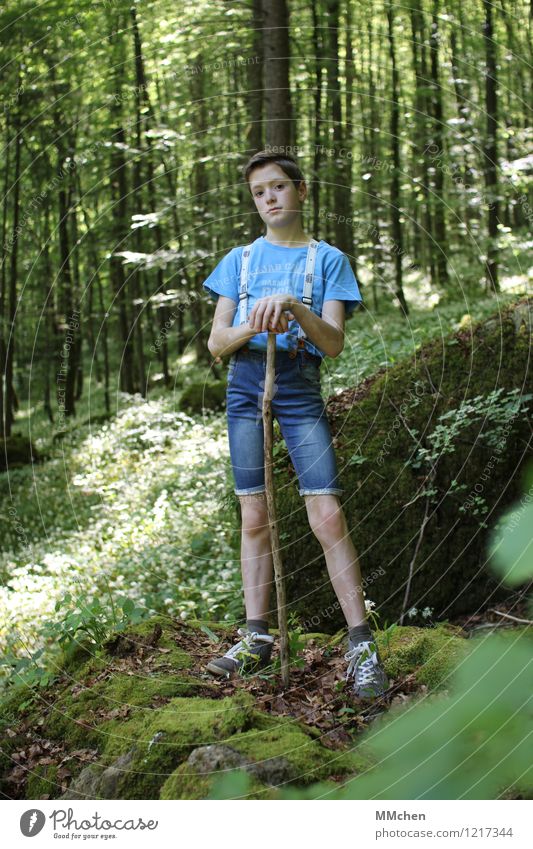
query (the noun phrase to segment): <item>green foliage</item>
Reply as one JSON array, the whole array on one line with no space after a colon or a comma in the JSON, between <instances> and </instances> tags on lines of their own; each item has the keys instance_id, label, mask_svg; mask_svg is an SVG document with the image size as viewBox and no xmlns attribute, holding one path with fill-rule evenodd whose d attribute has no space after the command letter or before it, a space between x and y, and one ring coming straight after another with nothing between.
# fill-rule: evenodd
<instances>
[{"instance_id":1,"label":"green foliage","mask_svg":"<svg viewBox=\"0 0 533 849\"><path fill-rule=\"evenodd\" d=\"M29 687L35 686L46 687L55 677L49 657L45 666L41 665L46 646L59 647L63 655L63 660L67 660L82 647L96 656L103 651L104 645L113 634L123 632L126 628L137 624L147 616L148 611L135 605L131 598L120 598L115 602L109 593L110 607L103 606L99 599L94 599L86 604L81 598L75 599L67 592L55 605L55 611L62 614L59 619L47 621L40 627L39 634L45 645L26 656L21 657L13 651L15 638L13 638L13 646L4 656L0 665L11 672L6 684L22 684Z\"/></svg>"},{"instance_id":2,"label":"green foliage","mask_svg":"<svg viewBox=\"0 0 533 849\"><path fill-rule=\"evenodd\" d=\"M98 598L85 605L81 599L74 600L68 592L64 597L56 602L55 609L63 614L59 620L46 623L42 630L43 636L59 645L68 657L78 646L81 640L86 641L92 650L101 651L106 641L115 633L123 632L128 626L138 624L147 614L146 608L137 607L131 598L121 598L115 603L111 594L109 596L110 608L103 606Z\"/></svg>"},{"instance_id":3,"label":"green foliage","mask_svg":"<svg viewBox=\"0 0 533 849\"><path fill-rule=\"evenodd\" d=\"M533 398L533 394L521 394L518 388L506 392L501 388L486 394L462 401L458 407L446 411L439 415L437 425L426 438L427 448L419 447L416 456L410 461L413 468L419 468L423 463L431 465L439 460L443 455L453 453L456 449L457 441L475 424L483 424L483 428L475 436L494 449L505 443L507 427L519 414L527 421L527 402Z\"/></svg>"},{"instance_id":4,"label":"green foliage","mask_svg":"<svg viewBox=\"0 0 533 849\"><path fill-rule=\"evenodd\" d=\"M490 550L491 564L507 584L514 585L522 583L533 577L533 537L532 533L533 523L533 472L526 476L525 492L518 502L502 516L494 529L490 541Z\"/></svg>"}]
</instances>

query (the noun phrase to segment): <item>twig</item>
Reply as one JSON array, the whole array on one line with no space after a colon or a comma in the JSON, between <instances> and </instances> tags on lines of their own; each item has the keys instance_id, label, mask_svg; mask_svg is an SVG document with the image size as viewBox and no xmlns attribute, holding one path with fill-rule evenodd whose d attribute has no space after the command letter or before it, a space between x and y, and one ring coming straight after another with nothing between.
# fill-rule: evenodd
<instances>
[{"instance_id":1,"label":"twig","mask_svg":"<svg viewBox=\"0 0 533 849\"><path fill-rule=\"evenodd\" d=\"M516 622L529 625L533 625L533 621L516 617L494 609L490 609L489 612L492 612L498 615Z\"/></svg>"},{"instance_id":2,"label":"twig","mask_svg":"<svg viewBox=\"0 0 533 849\"><path fill-rule=\"evenodd\" d=\"M409 566L408 576L401 614L399 620L399 624L403 626L403 622L409 597L411 584L414 571L414 567L425 529L428 519L428 514L430 501L430 497L428 494L426 497L425 511L420 530L417 540L414 553Z\"/></svg>"}]
</instances>

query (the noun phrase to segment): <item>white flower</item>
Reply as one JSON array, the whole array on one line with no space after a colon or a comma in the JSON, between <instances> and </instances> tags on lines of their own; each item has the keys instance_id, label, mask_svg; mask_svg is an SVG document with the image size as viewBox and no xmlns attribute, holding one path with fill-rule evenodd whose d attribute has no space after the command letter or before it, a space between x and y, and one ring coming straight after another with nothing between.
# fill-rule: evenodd
<instances>
[{"instance_id":1,"label":"white flower","mask_svg":"<svg viewBox=\"0 0 533 849\"><path fill-rule=\"evenodd\" d=\"M413 618L417 615L418 611L416 607L412 607L407 613L408 617L412 619Z\"/></svg>"},{"instance_id":2,"label":"white flower","mask_svg":"<svg viewBox=\"0 0 533 849\"><path fill-rule=\"evenodd\" d=\"M372 610L375 606L375 602L367 599L365 599L365 609L368 611Z\"/></svg>"},{"instance_id":3,"label":"white flower","mask_svg":"<svg viewBox=\"0 0 533 849\"><path fill-rule=\"evenodd\" d=\"M422 612L422 617L426 619L427 618L431 617L433 613L433 608L427 607L425 607Z\"/></svg>"}]
</instances>

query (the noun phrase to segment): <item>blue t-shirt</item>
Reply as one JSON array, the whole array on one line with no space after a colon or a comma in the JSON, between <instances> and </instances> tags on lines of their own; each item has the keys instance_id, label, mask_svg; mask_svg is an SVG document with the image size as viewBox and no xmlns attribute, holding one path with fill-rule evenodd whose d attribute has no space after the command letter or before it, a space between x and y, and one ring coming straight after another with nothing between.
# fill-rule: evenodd
<instances>
[{"instance_id":1,"label":"blue t-shirt","mask_svg":"<svg viewBox=\"0 0 533 849\"><path fill-rule=\"evenodd\" d=\"M247 319L257 299L278 293L291 293L301 302L303 293L307 247L286 247L273 244L261 236L253 242L248 267L248 278ZM318 244L315 264L311 310L321 317L323 303L331 299L345 302L345 315L350 315L362 299L357 282L346 255L337 248L322 240ZM228 297L237 302L232 326L239 326L238 294L243 246L238 246L230 251L219 263L202 285L216 301L220 295ZM290 321L287 333L276 335L276 348L280 350L297 350L299 323L295 319ZM257 333L248 342L249 348L266 352L268 333ZM305 349L323 358L324 353L305 338Z\"/></svg>"}]
</instances>

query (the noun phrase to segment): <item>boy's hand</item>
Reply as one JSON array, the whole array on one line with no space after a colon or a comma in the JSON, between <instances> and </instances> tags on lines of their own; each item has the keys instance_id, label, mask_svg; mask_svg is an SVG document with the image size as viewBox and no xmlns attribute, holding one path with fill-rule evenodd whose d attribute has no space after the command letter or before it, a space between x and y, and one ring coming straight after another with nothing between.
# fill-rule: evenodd
<instances>
[{"instance_id":1,"label":"boy's hand","mask_svg":"<svg viewBox=\"0 0 533 849\"><path fill-rule=\"evenodd\" d=\"M287 333L289 321L293 320L294 316L291 311L295 302L294 295L283 293L262 298L256 301L250 313L248 320L248 324L257 333L269 331L277 333Z\"/></svg>"}]
</instances>

